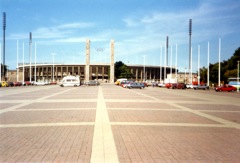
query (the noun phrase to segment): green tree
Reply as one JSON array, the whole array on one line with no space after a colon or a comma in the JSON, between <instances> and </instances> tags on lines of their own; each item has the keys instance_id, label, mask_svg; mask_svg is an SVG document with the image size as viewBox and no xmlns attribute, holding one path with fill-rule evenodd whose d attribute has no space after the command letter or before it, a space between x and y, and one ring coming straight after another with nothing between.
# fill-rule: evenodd
<instances>
[{"instance_id":1,"label":"green tree","mask_svg":"<svg viewBox=\"0 0 240 163\"><path fill-rule=\"evenodd\" d=\"M118 78L132 78L133 76L133 75L130 70L122 61L119 61L115 63L115 77Z\"/></svg>"},{"instance_id":2,"label":"green tree","mask_svg":"<svg viewBox=\"0 0 240 163\"><path fill-rule=\"evenodd\" d=\"M228 78L233 77L237 77L237 62L240 61L240 47L236 49L232 57L230 58L226 61L224 59L224 61L220 63L221 69L221 81L224 81L224 83L227 83ZM218 73L219 63L214 63L216 64L211 64L209 65L210 73L210 81L214 83L218 83Z\"/></svg>"}]
</instances>

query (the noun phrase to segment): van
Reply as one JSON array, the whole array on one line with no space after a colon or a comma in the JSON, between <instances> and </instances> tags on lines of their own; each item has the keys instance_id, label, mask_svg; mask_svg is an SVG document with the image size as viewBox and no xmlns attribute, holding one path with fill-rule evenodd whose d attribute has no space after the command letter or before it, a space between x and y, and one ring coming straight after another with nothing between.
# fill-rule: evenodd
<instances>
[{"instance_id":1,"label":"van","mask_svg":"<svg viewBox=\"0 0 240 163\"><path fill-rule=\"evenodd\" d=\"M80 86L80 77L78 76L67 76L65 77L61 80L61 81L59 85L62 87L67 86L74 86L75 87Z\"/></svg>"}]
</instances>

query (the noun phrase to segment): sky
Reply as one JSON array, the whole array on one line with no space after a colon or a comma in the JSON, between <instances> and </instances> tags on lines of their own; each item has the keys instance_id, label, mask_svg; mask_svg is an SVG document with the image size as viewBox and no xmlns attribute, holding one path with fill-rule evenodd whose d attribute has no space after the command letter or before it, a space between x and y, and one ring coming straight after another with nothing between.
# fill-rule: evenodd
<instances>
[{"instance_id":1,"label":"sky","mask_svg":"<svg viewBox=\"0 0 240 163\"><path fill-rule=\"evenodd\" d=\"M192 51L192 66L193 72L197 72L199 62L199 67L208 67L208 41L209 43L209 61L213 64L218 62L220 53L220 61L229 59L240 46L240 0L133 0L47 0L0 0L1 20L1 27L0 42L3 46L3 39L2 16L4 11L6 14L6 29L5 33L6 37L5 46L5 62L9 69L16 69L18 63L29 63L31 53L31 63L35 64L35 54L37 63L72 64L85 64L85 52L86 40L90 38L91 44L90 54L91 58L91 63L110 63L110 41L115 40L115 61L121 61L126 64L131 64L161 66L167 65L177 67L182 72L189 67L189 20L192 19L192 33L191 37ZM168 63L165 63L166 57L166 39L167 35L169 39L168 56ZM32 32L32 43L30 47L29 43L29 33Z\"/></svg>"}]
</instances>

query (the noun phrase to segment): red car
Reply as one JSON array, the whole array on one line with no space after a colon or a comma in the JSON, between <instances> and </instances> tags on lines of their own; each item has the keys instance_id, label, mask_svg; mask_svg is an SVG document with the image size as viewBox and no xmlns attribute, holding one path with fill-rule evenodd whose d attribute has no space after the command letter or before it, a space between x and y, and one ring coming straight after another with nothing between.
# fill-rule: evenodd
<instances>
[{"instance_id":1,"label":"red car","mask_svg":"<svg viewBox=\"0 0 240 163\"><path fill-rule=\"evenodd\" d=\"M25 81L25 85L28 86L28 85L32 85L33 84L29 81Z\"/></svg>"},{"instance_id":2,"label":"red car","mask_svg":"<svg viewBox=\"0 0 240 163\"><path fill-rule=\"evenodd\" d=\"M165 87L169 89L170 87L171 89L172 85L171 83L167 83L166 82Z\"/></svg>"},{"instance_id":3,"label":"red car","mask_svg":"<svg viewBox=\"0 0 240 163\"><path fill-rule=\"evenodd\" d=\"M237 89L237 88L230 85L225 85L223 86L219 86L215 88L215 90L216 92L221 91L228 91L228 92L232 91L236 91Z\"/></svg>"}]
</instances>

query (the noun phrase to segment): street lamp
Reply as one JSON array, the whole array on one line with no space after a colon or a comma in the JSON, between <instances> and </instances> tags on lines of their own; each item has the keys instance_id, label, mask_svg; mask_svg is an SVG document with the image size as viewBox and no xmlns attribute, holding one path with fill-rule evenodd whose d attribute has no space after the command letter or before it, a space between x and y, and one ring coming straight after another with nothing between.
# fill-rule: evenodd
<instances>
[{"instance_id":1,"label":"street lamp","mask_svg":"<svg viewBox=\"0 0 240 163\"><path fill-rule=\"evenodd\" d=\"M192 28L192 19L189 19L189 75L191 72L191 84L192 82L192 72L191 68L192 70L192 64L191 66L192 62L192 54L191 50L192 52L191 46L191 42ZM190 81L190 75L189 77L189 83Z\"/></svg>"},{"instance_id":2,"label":"street lamp","mask_svg":"<svg viewBox=\"0 0 240 163\"><path fill-rule=\"evenodd\" d=\"M30 70L29 68L30 72L29 70L30 76L30 83L32 79L32 73L31 62L32 48L32 34L30 31L29 38L29 58Z\"/></svg>"}]
</instances>

